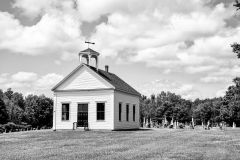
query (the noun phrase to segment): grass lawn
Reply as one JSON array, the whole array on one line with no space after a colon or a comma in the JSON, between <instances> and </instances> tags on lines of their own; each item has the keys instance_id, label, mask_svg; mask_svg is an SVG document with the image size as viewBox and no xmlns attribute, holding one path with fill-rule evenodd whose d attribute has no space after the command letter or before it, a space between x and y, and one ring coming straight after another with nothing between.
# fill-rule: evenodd
<instances>
[{"instance_id":1,"label":"grass lawn","mask_svg":"<svg viewBox=\"0 0 240 160\"><path fill-rule=\"evenodd\" d=\"M234 159L240 159L240 129L231 129L229 128L225 131L221 131L217 129L209 130L204 130L200 128L194 130L166 129L145 130L133 131L69 131L58 131L54 132L50 130L20 132L4 134L0 134L0 159L102 159L165 159L193 159L191 160L200 159L221 160Z\"/></svg>"}]
</instances>

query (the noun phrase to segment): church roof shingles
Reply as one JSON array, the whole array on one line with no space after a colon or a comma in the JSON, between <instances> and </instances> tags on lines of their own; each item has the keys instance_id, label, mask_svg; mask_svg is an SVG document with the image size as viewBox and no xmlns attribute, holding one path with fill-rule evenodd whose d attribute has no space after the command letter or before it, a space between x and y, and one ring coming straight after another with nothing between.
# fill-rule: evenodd
<instances>
[{"instance_id":1,"label":"church roof shingles","mask_svg":"<svg viewBox=\"0 0 240 160\"><path fill-rule=\"evenodd\" d=\"M99 69L98 68L98 72L96 68L91 66L86 65L84 65L88 67L96 73L103 78L108 82L116 88L114 89L124 92L129 93L131 94L140 96L141 94L129 85L116 75L112 73Z\"/></svg>"}]
</instances>

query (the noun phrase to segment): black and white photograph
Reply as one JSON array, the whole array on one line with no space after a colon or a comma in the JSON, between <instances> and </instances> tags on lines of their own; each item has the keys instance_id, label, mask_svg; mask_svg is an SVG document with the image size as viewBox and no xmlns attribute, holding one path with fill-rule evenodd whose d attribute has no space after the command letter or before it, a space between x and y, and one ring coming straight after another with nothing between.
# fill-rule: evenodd
<instances>
[{"instance_id":1,"label":"black and white photograph","mask_svg":"<svg viewBox=\"0 0 240 160\"><path fill-rule=\"evenodd\" d=\"M240 0L0 0L0 160L7 160L122 160L129 159L144 160L148 159L161 160L240 160L240 154Z\"/></svg>"}]
</instances>

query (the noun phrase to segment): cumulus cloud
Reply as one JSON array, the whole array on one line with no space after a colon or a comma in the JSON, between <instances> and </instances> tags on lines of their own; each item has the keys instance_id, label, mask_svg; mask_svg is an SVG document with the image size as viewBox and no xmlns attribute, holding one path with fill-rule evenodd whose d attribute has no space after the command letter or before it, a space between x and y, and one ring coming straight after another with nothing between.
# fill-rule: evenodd
<instances>
[{"instance_id":1,"label":"cumulus cloud","mask_svg":"<svg viewBox=\"0 0 240 160\"><path fill-rule=\"evenodd\" d=\"M219 67L215 66L210 66L212 65L208 66L192 66L186 67L185 72L188 73L192 74L196 73L200 73L212 71L217 69Z\"/></svg>"},{"instance_id":2,"label":"cumulus cloud","mask_svg":"<svg viewBox=\"0 0 240 160\"><path fill-rule=\"evenodd\" d=\"M60 61L57 60L53 62L57 65L61 65L61 61Z\"/></svg>"},{"instance_id":3,"label":"cumulus cloud","mask_svg":"<svg viewBox=\"0 0 240 160\"><path fill-rule=\"evenodd\" d=\"M69 15L60 15L56 16L56 15L45 14L38 23L34 26L28 27L24 27L15 21L11 15L0 12L0 16L3 16L10 21L14 21L15 26L8 25L10 26L0 30L0 34L5 36L5 38L0 39L0 49L5 49L9 50L13 52L21 53L30 55L53 54L62 54L65 52L72 53L76 53L80 50L79 44L81 43L80 34L79 28L80 24L73 16Z\"/></svg>"},{"instance_id":4,"label":"cumulus cloud","mask_svg":"<svg viewBox=\"0 0 240 160\"><path fill-rule=\"evenodd\" d=\"M201 75L200 81L207 83L219 82L224 83L234 76L239 75L236 57L231 51L230 43L239 42L240 30L239 24L235 27L229 27L228 20L239 14L232 5L226 5L220 3L209 6L210 0L153 0L149 1L141 0L124 0L120 1L104 0L99 1L87 0L65 0L61 1L55 0L43 0L39 1L25 0L18 0L13 2L13 7L20 9L22 14L31 18L41 17L40 21L36 24L32 26L23 26L13 15L6 12L0 12L0 50L8 50L12 52L30 55L39 55L58 54L61 60L70 61L77 58L77 54L80 50L84 49L82 45L85 39L82 35L81 28L82 23L96 21L102 16L107 17L107 21L95 26L94 31L90 38L96 42L95 50L101 53L101 57L109 57L115 60L117 64L122 64L143 62L148 67L157 67L162 74L169 74L176 72L186 74ZM36 87L41 89L42 82L38 81ZM1 76L0 83L5 80ZM54 62L59 65L59 61Z\"/></svg>"},{"instance_id":5,"label":"cumulus cloud","mask_svg":"<svg viewBox=\"0 0 240 160\"><path fill-rule=\"evenodd\" d=\"M36 81L34 85L36 86L33 86L37 89L42 90L50 89L59 82L63 79L63 76L55 73L50 73L46 75L41 77L41 78Z\"/></svg>"},{"instance_id":6,"label":"cumulus cloud","mask_svg":"<svg viewBox=\"0 0 240 160\"><path fill-rule=\"evenodd\" d=\"M29 95L34 95L36 93L33 91L31 92L26 92L25 97L27 97Z\"/></svg>"},{"instance_id":7,"label":"cumulus cloud","mask_svg":"<svg viewBox=\"0 0 240 160\"><path fill-rule=\"evenodd\" d=\"M37 79L37 74L36 73L28 72L18 72L18 73L11 76L11 78L14 80L12 81L23 82L33 81Z\"/></svg>"},{"instance_id":8,"label":"cumulus cloud","mask_svg":"<svg viewBox=\"0 0 240 160\"><path fill-rule=\"evenodd\" d=\"M165 91L165 92L169 91L173 93L175 93L181 95L181 97L188 99L192 99L193 100L201 96L199 91L194 88L193 85L189 84L181 84L177 82L172 80L165 79L163 80L157 80L138 85L135 87L140 93L144 95L149 96L152 94L158 94L162 92L160 91Z\"/></svg>"},{"instance_id":9,"label":"cumulus cloud","mask_svg":"<svg viewBox=\"0 0 240 160\"><path fill-rule=\"evenodd\" d=\"M206 83L214 83L223 82L227 82L228 83L232 81L232 78L228 77L223 77L219 76L221 77L215 76L208 76L206 77L200 78L200 81Z\"/></svg>"},{"instance_id":10,"label":"cumulus cloud","mask_svg":"<svg viewBox=\"0 0 240 160\"><path fill-rule=\"evenodd\" d=\"M24 26L12 15L6 12L0 12L0 50L8 50L12 52L25 54L30 55L58 54L64 58L65 52L69 53L67 54L76 54L82 49L81 44L83 44L84 39L81 35L80 25L82 24L77 13L77 11L73 9L73 1L60 1L53 0L37 2L26 0L15 1L14 7L21 8L25 16L26 15L35 17L41 14L41 18L39 22L35 25L31 26ZM69 55L66 60L69 60Z\"/></svg>"},{"instance_id":11,"label":"cumulus cloud","mask_svg":"<svg viewBox=\"0 0 240 160\"><path fill-rule=\"evenodd\" d=\"M233 78L238 77L240 74L240 67L237 65L232 66L234 67L222 67L217 70L219 71L213 71L209 73L208 72L208 76L200 78L200 82L209 83L229 83L231 82Z\"/></svg>"},{"instance_id":12,"label":"cumulus cloud","mask_svg":"<svg viewBox=\"0 0 240 160\"><path fill-rule=\"evenodd\" d=\"M8 74L6 73L2 74L0 76L0 84L3 83L7 82Z\"/></svg>"},{"instance_id":13,"label":"cumulus cloud","mask_svg":"<svg viewBox=\"0 0 240 160\"><path fill-rule=\"evenodd\" d=\"M228 90L229 86L235 85L232 83L230 83L228 84L223 88L220 90L216 92L215 96L218 97L222 97L226 95L226 91Z\"/></svg>"},{"instance_id":14,"label":"cumulus cloud","mask_svg":"<svg viewBox=\"0 0 240 160\"><path fill-rule=\"evenodd\" d=\"M102 16L108 16L108 23L101 23L95 27L95 31L90 38L97 42L96 50L100 52L102 57L110 57L115 58L118 63L129 61L130 62L145 62L147 66L162 68L164 74L175 72L196 73L217 70L221 64L225 64L231 65L232 62L225 63L224 58L228 57L233 58L229 53L231 49L229 45L233 40L237 40L240 34L239 29L232 29L226 28L226 20L237 14L234 8L221 3L212 7L208 6L209 1L193 0L185 0L181 1L177 0L170 1L166 0L159 1L159 0L148 1L140 0L129 0L117 1L105 0L97 2L92 0L65 0L60 2L56 0L44 0L37 2L30 0L17 0L12 6L21 9L23 15L33 18L41 15L41 19L36 25L29 27L22 26L13 16L7 13L0 12L0 18L3 19L4 27L0 30L0 34L5 35L3 39L0 38L0 48L31 55L48 54L60 54L61 59L69 61L76 58L77 53L81 50L84 38L81 33L80 28L82 22L90 22L98 20ZM193 42L190 46L188 42Z\"/></svg>"},{"instance_id":15,"label":"cumulus cloud","mask_svg":"<svg viewBox=\"0 0 240 160\"><path fill-rule=\"evenodd\" d=\"M217 76L235 76L240 75L240 67L238 65L234 65L233 67L224 68L220 68L219 71L213 72L212 75Z\"/></svg>"},{"instance_id":16,"label":"cumulus cloud","mask_svg":"<svg viewBox=\"0 0 240 160\"><path fill-rule=\"evenodd\" d=\"M11 83L7 83L1 86L4 88L22 88L27 87L27 88L31 87L31 84L27 83L15 82L9 82Z\"/></svg>"},{"instance_id":17,"label":"cumulus cloud","mask_svg":"<svg viewBox=\"0 0 240 160\"><path fill-rule=\"evenodd\" d=\"M30 88L38 90L49 90L55 85L63 79L63 76L55 73L50 73L45 75L41 77L35 73L31 72L19 72L8 77L8 74L4 74L0 75L0 88L5 89L10 88L14 89L19 88Z\"/></svg>"},{"instance_id":18,"label":"cumulus cloud","mask_svg":"<svg viewBox=\"0 0 240 160\"><path fill-rule=\"evenodd\" d=\"M96 26L96 32L92 35L91 39L95 39L99 45L96 47L103 57L116 57L117 63L120 64L130 62L145 62L147 67L156 67L161 69L163 74L169 74L175 72L181 72L189 74L206 74L218 71L221 68L228 68L237 64L236 57L231 50L230 44L239 39L240 33L239 28L230 28L226 27L226 20L237 14L234 8L230 5L225 5L221 3L215 6L210 7L206 5L209 2L196 0L197 1L153 1L146 3L142 3L143 7L135 1L126 2L130 7L126 7L126 10L122 10L120 6L114 10L107 9L103 12L91 10L89 14L95 13L100 15L108 12L108 22ZM214 81L227 81L229 78L222 78ZM140 5L139 9L136 5ZM135 3L135 6L130 5Z\"/></svg>"},{"instance_id":19,"label":"cumulus cloud","mask_svg":"<svg viewBox=\"0 0 240 160\"><path fill-rule=\"evenodd\" d=\"M31 18L35 18L39 16L43 15L47 13L54 13L59 10L62 10L69 13L74 11L73 9L75 4L73 0L65 0L61 1L57 0L43 0L39 1L25 0L16 0L14 4L13 5L14 8L18 8L21 9L23 15L27 16Z\"/></svg>"}]
</instances>

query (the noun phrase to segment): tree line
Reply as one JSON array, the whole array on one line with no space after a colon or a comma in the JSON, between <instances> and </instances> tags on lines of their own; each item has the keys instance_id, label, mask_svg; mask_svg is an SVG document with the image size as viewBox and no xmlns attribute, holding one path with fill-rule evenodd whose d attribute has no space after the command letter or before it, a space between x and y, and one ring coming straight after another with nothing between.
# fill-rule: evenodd
<instances>
[{"instance_id":1,"label":"tree line","mask_svg":"<svg viewBox=\"0 0 240 160\"><path fill-rule=\"evenodd\" d=\"M29 95L25 97L20 93L16 92L15 92L10 88L3 92L0 88L0 124L5 124L10 122L15 124L18 125L30 125L35 128L38 127L52 127L53 118L53 100L43 95L38 96L36 95Z\"/></svg>"},{"instance_id":2,"label":"tree line","mask_svg":"<svg viewBox=\"0 0 240 160\"><path fill-rule=\"evenodd\" d=\"M227 89L226 94L222 97L217 98L197 99L193 101L184 99L181 96L174 93L161 91L163 92L156 95L152 94L149 98L143 95L140 99L140 113L141 121L142 123L144 118L148 120L147 122L148 124L150 119L157 124L162 123L163 120L171 121L172 120L177 121L181 123L189 123L194 119L195 124L206 124L209 122L213 124L218 124L222 122L226 123L230 126L237 124L237 126L240 126L240 78L238 77L233 80L234 84Z\"/></svg>"},{"instance_id":3,"label":"tree line","mask_svg":"<svg viewBox=\"0 0 240 160\"><path fill-rule=\"evenodd\" d=\"M223 97L208 99L197 99L193 101L184 99L181 96L174 93L161 91L163 92L156 95L152 94L148 99L146 96L142 95L140 99L140 115L143 122L143 117L150 119L155 122L160 123L167 118L168 121L175 120L182 123L189 122L194 119L195 123L199 124L203 123L205 124L210 121L212 123L219 123L223 121L232 126L234 122L240 127L240 78L238 77L233 79L234 84L227 89L226 93ZM25 97L20 93L12 91L12 89L10 88L3 92L0 88L0 124L5 124L9 122L20 125L24 124L29 125L33 127L44 127L42 126L52 127L53 118L53 100L43 95L38 96L36 95L29 95Z\"/></svg>"}]
</instances>

